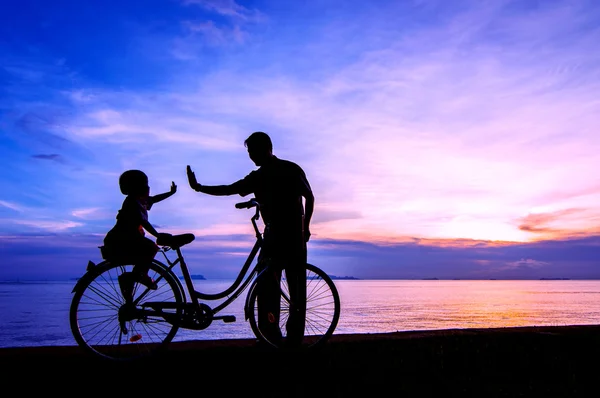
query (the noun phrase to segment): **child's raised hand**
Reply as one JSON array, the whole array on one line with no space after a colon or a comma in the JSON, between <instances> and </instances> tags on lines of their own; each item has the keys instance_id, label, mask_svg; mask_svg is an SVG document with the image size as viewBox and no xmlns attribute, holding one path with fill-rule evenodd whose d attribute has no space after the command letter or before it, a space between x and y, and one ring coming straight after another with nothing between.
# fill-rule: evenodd
<instances>
[{"instance_id":1,"label":"child's raised hand","mask_svg":"<svg viewBox=\"0 0 600 398\"><path fill-rule=\"evenodd\" d=\"M174 194L177 190L177 186L174 182L173 180L171 185L170 192L172 194Z\"/></svg>"}]
</instances>

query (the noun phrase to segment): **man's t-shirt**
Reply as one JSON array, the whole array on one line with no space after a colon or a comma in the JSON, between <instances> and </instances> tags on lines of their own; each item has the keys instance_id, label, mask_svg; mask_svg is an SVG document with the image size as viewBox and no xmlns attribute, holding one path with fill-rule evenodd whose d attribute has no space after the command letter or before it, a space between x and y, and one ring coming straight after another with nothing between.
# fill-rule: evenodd
<instances>
[{"instance_id":1,"label":"man's t-shirt","mask_svg":"<svg viewBox=\"0 0 600 398\"><path fill-rule=\"evenodd\" d=\"M300 239L303 243L303 229L304 209L302 197L311 194L311 187L302 168L293 162L274 157L265 164L242 179L233 184L240 195L245 196L252 193L260 205L260 209L264 223L269 225L270 232L280 239L296 241Z\"/></svg>"}]
</instances>

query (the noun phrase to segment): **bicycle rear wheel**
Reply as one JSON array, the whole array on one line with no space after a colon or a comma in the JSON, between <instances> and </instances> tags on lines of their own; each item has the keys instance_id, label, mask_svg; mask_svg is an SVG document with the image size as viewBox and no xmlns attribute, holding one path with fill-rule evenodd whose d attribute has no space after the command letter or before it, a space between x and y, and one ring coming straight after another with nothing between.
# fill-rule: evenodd
<instances>
[{"instance_id":1,"label":"bicycle rear wheel","mask_svg":"<svg viewBox=\"0 0 600 398\"><path fill-rule=\"evenodd\" d=\"M162 264L156 261L150 267L149 275L157 282L158 289L150 290L138 283L133 284L133 300L127 303L121 291L118 280L119 275L132 270L133 265L118 265L107 262L102 262L86 273L78 282L73 291L75 293L70 306L70 327L76 342L87 351L105 359L116 360L134 360L154 355L166 348L178 330L181 317L183 296L179 284L174 275ZM151 306L152 303L159 304L160 308Z\"/></svg>"},{"instance_id":2,"label":"bicycle rear wheel","mask_svg":"<svg viewBox=\"0 0 600 398\"><path fill-rule=\"evenodd\" d=\"M300 348L309 348L321 345L331 337L337 325L340 314L340 301L339 294L335 285L329 276L322 269L310 264L306 264L306 292L307 296L304 338ZM260 341L274 348L281 348L285 346L287 334L286 327L290 312L289 288L284 271L280 283L281 292L279 326L283 339L269 337L269 334L261 332L258 323L258 305L257 301L258 293L256 286L260 283L262 278L271 277L263 273L253 284L249 294L248 307L248 316L252 331Z\"/></svg>"}]
</instances>

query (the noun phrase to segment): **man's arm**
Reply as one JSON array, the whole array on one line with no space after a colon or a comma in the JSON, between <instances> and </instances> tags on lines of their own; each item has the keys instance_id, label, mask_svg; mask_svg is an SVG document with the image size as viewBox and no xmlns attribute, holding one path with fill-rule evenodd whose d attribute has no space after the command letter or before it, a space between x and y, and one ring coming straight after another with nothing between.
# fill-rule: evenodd
<instances>
[{"instance_id":1,"label":"man's arm","mask_svg":"<svg viewBox=\"0 0 600 398\"><path fill-rule=\"evenodd\" d=\"M196 186L192 187L195 191L215 196L224 196L233 195L238 193L233 184L229 185L208 186L199 184L196 184Z\"/></svg>"},{"instance_id":2,"label":"man's arm","mask_svg":"<svg viewBox=\"0 0 600 398\"><path fill-rule=\"evenodd\" d=\"M311 190L305 195L305 208L304 223L304 227L305 241L308 242L310 238L311 234L310 229L310 222L313 214L314 206L314 196Z\"/></svg>"},{"instance_id":3,"label":"man's arm","mask_svg":"<svg viewBox=\"0 0 600 398\"><path fill-rule=\"evenodd\" d=\"M211 186L203 185L199 184L196 179L195 174L191 169L192 168L188 165L186 170L190 187L196 191L199 192L215 196L225 196L232 195L240 193L237 184Z\"/></svg>"},{"instance_id":4,"label":"man's arm","mask_svg":"<svg viewBox=\"0 0 600 398\"><path fill-rule=\"evenodd\" d=\"M301 195L305 198L304 209L304 238L307 243L310 238L311 234L310 229L310 224L314 209L314 203L315 199L309 182L303 170L298 166L300 177L299 181L300 191Z\"/></svg>"}]
</instances>

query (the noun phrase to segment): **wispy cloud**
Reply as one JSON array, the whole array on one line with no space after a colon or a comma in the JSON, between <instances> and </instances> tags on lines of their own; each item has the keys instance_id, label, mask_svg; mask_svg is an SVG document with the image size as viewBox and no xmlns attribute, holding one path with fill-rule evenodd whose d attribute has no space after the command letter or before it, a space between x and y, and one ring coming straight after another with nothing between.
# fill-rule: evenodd
<instances>
[{"instance_id":1,"label":"wispy cloud","mask_svg":"<svg viewBox=\"0 0 600 398\"><path fill-rule=\"evenodd\" d=\"M85 219L93 219L98 217L101 210L102 209L96 208L87 208L85 209L79 209L73 210L71 214L75 217ZM100 216L105 216L101 214Z\"/></svg>"},{"instance_id":2,"label":"wispy cloud","mask_svg":"<svg viewBox=\"0 0 600 398\"><path fill-rule=\"evenodd\" d=\"M4 207L17 212L24 212L25 210L25 208L24 207L17 204L13 203L9 201L0 200L0 206Z\"/></svg>"},{"instance_id":3,"label":"wispy cloud","mask_svg":"<svg viewBox=\"0 0 600 398\"><path fill-rule=\"evenodd\" d=\"M565 209L557 212L549 213L530 214L523 218L522 222L519 226L519 229L530 232L541 233L557 231L556 229L550 228L549 224L560 220L581 212L581 209Z\"/></svg>"},{"instance_id":4,"label":"wispy cloud","mask_svg":"<svg viewBox=\"0 0 600 398\"><path fill-rule=\"evenodd\" d=\"M138 152L157 152L159 147L177 147L178 159L199 159L201 166L213 170L225 163L200 154L210 150L226 151L221 160L226 163L243 154L240 142L254 129L266 130L273 135L277 155L299 161L306 169L317 193L319 209L354 215L350 218L315 215L315 232L321 236L399 239L404 236L525 241L545 236L542 231L515 227L513 220L524 217L537 207L554 203L557 212L574 206L567 198L559 202L552 198L558 186L563 190L579 190L599 181L584 171L597 167L597 151L600 141L590 128L598 123L598 103L594 101L599 83L592 79L595 68L577 68L578 63L591 63L593 31L583 32L572 39L569 48L552 48L559 38L549 27L568 21L570 32L585 21L584 10L567 9L572 18L564 20L563 7L546 6L528 17L537 20L535 26L519 28L523 16L514 14L500 2L446 15L437 24L412 31L409 39L400 35L374 48L374 38L364 37L355 44L357 57L336 70L308 81L300 71L292 74L262 70L226 69L190 84L190 76L184 75L167 90L154 94L95 92L76 122L68 127L69 137L94 143L100 140L125 148L144 141ZM214 182L227 183L246 174L249 165L242 160L230 165L229 173L217 172ZM209 6L225 15L234 14L234 3ZM335 52L340 43L327 39L317 44ZM322 50L313 47L298 56L309 58ZM531 51L540 46L546 49L540 52ZM583 208L596 206L590 200Z\"/></svg>"},{"instance_id":5,"label":"wispy cloud","mask_svg":"<svg viewBox=\"0 0 600 398\"><path fill-rule=\"evenodd\" d=\"M256 9L250 9L243 6L234 0L183 0L183 4L188 5L196 5L204 8L217 14L239 20L250 22L256 22L261 20L264 18L262 13Z\"/></svg>"},{"instance_id":6,"label":"wispy cloud","mask_svg":"<svg viewBox=\"0 0 600 398\"><path fill-rule=\"evenodd\" d=\"M102 140L126 145L129 142L146 142L150 140L157 142L166 142L177 145L193 144L207 149L222 150L231 150L234 146L229 137L232 131L229 127L200 118L174 114L170 117L166 117L170 108L162 106L174 97L167 93L163 101L147 101L141 96L131 93L120 93L123 99L128 98L149 109L124 109L120 110L110 109L99 109L91 112L66 129L68 133L86 140Z\"/></svg>"},{"instance_id":7,"label":"wispy cloud","mask_svg":"<svg viewBox=\"0 0 600 398\"><path fill-rule=\"evenodd\" d=\"M37 159L48 160L56 162L62 164L66 163L65 162L64 158L59 154L38 154L36 155L32 155L33 158Z\"/></svg>"},{"instance_id":8,"label":"wispy cloud","mask_svg":"<svg viewBox=\"0 0 600 398\"><path fill-rule=\"evenodd\" d=\"M183 4L189 6L196 6L203 9L208 13L201 19L188 19L181 22L186 34L174 39L172 53L175 58L181 60L192 60L199 61L205 48L245 44L250 39L252 26L266 21L266 16L257 9L250 9L245 7L233 0L184 0Z\"/></svg>"},{"instance_id":9,"label":"wispy cloud","mask_svg":"<svg viewBox=\"0 0 600 398\"><path fill-rule=\"evenodd\" d=\"M246 33L242 31L240 27L236 25L230 28L222 28L217 26L214 21L208 21L204 22L186 22L185 26L192 35L201 35L205 41L204 43L211 46L217 45L224 45L233 42L240 44L244 42L246 37ZM189 42L190 37L186 38Z\"/></svg>"},{"instance_id":10,"label":"wispy cloud","mask_svg":"<svg viewBox=\"0 0 600 398\"><path fill-rule=\"evenodd\" d=\"M531 259L520 259L520 260L512 262L507 263L508 268L513 268L511 269L520 268L540 268L549 265L549 263L547 262L539 261Z\"/></svg>"},{"instance_id":11,"label":"wispy cloud","mask_svg":"<svg viewBox=\"0 0 600 398\"><path fill-rule=\"evenodd\" d=\"M54 232L63 232L68 230L82 225L81 223L70 221L55 221L33 220L28 220L19 219L15 220L11 220L13 223L35 228L32 230L39 229L46 230Z\"/></svg>"}]
</instances>

